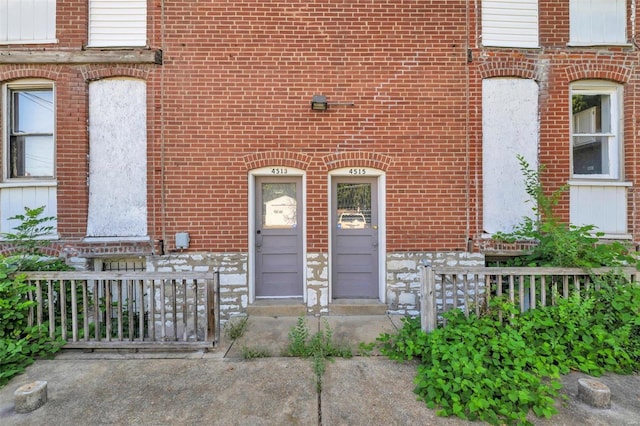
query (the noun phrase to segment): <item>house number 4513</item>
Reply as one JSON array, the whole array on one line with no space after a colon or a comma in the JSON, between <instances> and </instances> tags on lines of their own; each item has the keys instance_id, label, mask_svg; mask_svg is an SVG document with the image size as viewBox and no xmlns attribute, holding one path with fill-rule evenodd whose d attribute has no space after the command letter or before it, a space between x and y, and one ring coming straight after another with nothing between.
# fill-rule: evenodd
<instances>
[{"instance_id":1,"label":"house number 4513","mask_svg":"<svg viewBox=\"0 0 640 426\"><path fill-rule=\"evenodd\" d=\"M288 169L286 168L272 168L271 170L271 174L276 175L283 175L288 174Z\"/></svg>"}]
</instances>

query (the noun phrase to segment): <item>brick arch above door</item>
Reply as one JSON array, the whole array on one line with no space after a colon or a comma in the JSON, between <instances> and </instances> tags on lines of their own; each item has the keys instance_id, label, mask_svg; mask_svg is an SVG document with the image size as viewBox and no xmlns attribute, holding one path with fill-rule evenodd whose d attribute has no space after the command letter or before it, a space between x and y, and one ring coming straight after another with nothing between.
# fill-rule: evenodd
<instances>
[{"instance_id":1,"label":"brick arch above door","mask_svg":"<svg viewBox=\"0 0 640 426\"><path fill-rule=\"evenodd\" d=\"M513 77L531 79L538 81L542 80L541 72L543 72L544 67L540 67L535 60L528 58L517 59L507 58L499 58L486 60L480 64L478 68L480 75L483 79L498 77Z\"/></svg>"},{"instance_id":2,"label":"brick arch above door","mask_svg":"<svg viewBox=\"0 0 640 426\"><path fill-rule=\"evenodd\" d=\"M243 157L247 170L251 170L276 165L290 167L302 170L307 170L312 158L310 156L303 153L284 151L266 151L247 155Z\"/></svg>"},{"instance_id":3,"label":"brick arch above door","mask_svg":"<svg viewBox=\"0 0 640 426\"><path fill-rule=\"evenodd\" d=\"M323 158L327 170L331 170L348 167L369 167L384 171L388 170L392 162L392 158L386 155L378 153L363 151L350 151L331 154L328 155Z\"/></svg>"},{"instance_id":4,"label":"brick arch above door","mask_svg":"<svg viewBox=\"0 0 640 426\"><path fill-rule=\"evenodd\" d=\"M127 64L117 65L89 64L81 67L80 70L83 76L86 81L91 81L114 77L129 77L147 80L150 72L152 68L147 65L141 64Z\"/></svg>"}]
</instances>

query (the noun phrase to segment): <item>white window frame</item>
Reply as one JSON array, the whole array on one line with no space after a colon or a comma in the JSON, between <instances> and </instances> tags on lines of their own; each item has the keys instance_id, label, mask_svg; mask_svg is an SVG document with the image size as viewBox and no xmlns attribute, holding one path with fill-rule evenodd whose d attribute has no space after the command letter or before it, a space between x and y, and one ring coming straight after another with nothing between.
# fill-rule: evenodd
<instances>
[{"instance_id":1,"label":"white window frame","mask_svg":"<svg viewBox=\"0 0 640 426\"><path fill-rule=\"evenodd\" d=\"M26 185L30 185L34 182L48 182L55 181L56 177L56 92L54 83L47 80L27 79L29 80L20 80L2 85L3 125L3 182L19 183L23 181ZM11 177L10 173L11 159L10 141L13 124L11 123L13 111L11 93L15 91L38 90L44 90L50 90L52 95L53 121L53 127L51 135L53 147L52 152L52 175L42 176L21 176Z\"/></svg>"},{"instance_id":2,"label":"white window frame","mask_svg":"<svg viewBox=\"0 0 640 426\"><path fill-rule=\"evenodd\" d=\"M0 44L44 44L57 43L56 32L56 0L47 0L44 2L41 0L0 0Z\"/></svg>"},{"instance_id":3,"label":"white window frame","mask_svg":"<svg viewBox=\"0 0 640 426\"><path fill-rule=\"evenodd\" d=\"M623 176L622 167L623 144L622 139L623 117L623 89L621 85L604 81L590 80L574 82L571 86L569 102L570 110L571 140L571 174L573 179L589 180L621 180ZM577 133L577 129L574 129L574 115L572 107L573 96L577 94L588 95L609 95L610 99L610 128L608 132L581 133ZM574 171L574 144L576 136L586 137L590 136L608 138L608 142L606 148L606 153L608 160L608 172L596 174L576 174Z\"/></svg>"},{"instance_id":4,"label":"white window frame","mask_svg":"<svg viewBox=\"0 0 640 426\"><path fill-rule=\"evenodd\" d=\"M41 79L24 79L0 85L0 100L2 104L2 158L3 170L0 183L0 233L11 232L17 223L8 219L17 214L23 214L25 206L35 208L45 205L44 217L57 217L56 145L56 87L53 81ZM50 89L52 94L53 122L52 136L53 140L52 160L53 164L53 176L31 176L10 177L9 169L10 161L10 147L11 117L12 109L10 96L11 90L32 90L35 89ZM41 238L43 239L58 239L56 219L49 224L54 227L51 234Z\"/></svg>"},{"instance_id":5,"label":"white window frame","mask_svg":"<svg viewBox=\"0 0 640 426\"><path fill-rule=\"evenodd\" d=\"M570 0L570 37L569 46L625 45L628 44L626 32L627 22L627 4L626 0Z\"/></svg>"}]
</instances>

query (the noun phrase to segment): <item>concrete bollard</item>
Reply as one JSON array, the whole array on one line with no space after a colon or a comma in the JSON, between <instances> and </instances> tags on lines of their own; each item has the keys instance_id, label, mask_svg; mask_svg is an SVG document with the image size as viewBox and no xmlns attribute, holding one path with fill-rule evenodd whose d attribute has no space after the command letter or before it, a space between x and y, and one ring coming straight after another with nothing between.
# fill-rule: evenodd
<instances>
[{"instance_id":1,"label":"concrete bollard","mask_svg":"<svg viewBox=\"0 0 640 426\"><path fill-rule=\"evenodd\" d=\"M37 409L44 405L47 401L47 381L36 381L24 385L18 388L14 393L15 412L20 413L28 413Z\"/></svg>"},{"instance_id":2,"label":"concrete bollard","mask_svg":"<svg viewBox=\"0 0 640 426\"><path fill-rule=\"evenodd\" d=\"M592 379L582 378L578 380L578 399L591 406L597 408L610 408L610 389L602 383Z\"/></svg>"}]
</instances>

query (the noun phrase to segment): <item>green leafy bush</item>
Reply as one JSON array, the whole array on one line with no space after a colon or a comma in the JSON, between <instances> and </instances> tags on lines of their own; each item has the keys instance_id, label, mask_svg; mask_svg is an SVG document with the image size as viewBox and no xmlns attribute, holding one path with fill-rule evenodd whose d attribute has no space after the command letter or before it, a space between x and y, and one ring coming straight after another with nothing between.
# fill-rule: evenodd
<instances>
[{"instance_id":1,"label":"green leafy bush","mask_svg":"<svg viewBox=\"0 0 640 426\"><path fill-rule=\"evenodd\" d=\"M0 387L4 385L14 376L20 373L38 357L47 357L58 351L64 342L60 339L50 339L48 332L48 322L40 326L34 325L29 320L29 310L37 304L30 295L35 289L27 283L19 272L30 270L68 270L69 268L62 260L44 256L41 249L48 242L38 239L54 230L53 226L46 224L55 218L49 217L41 217L45 206L34 209L25 208L25 214L13 216L10 220L20 220L20 224L14 228L14 233L3 234L4 238L14 246L16 254L5 258L0 256ZM59 283L55 292L59 294Z\"/></svg>"},{"instance_id":2,"label":"green leafy bush","mask_svg":"<svg viewBox=\"0 0 640 426\"><path fill-rule=\"evenodd\" d=\"M45 324L41 327L30 325L28 320L29 310L36 303L28 299L27 294L34 289L27 284L22 276L15 274L16 267L8 265L5 261L0 261L0 387L5 385L13 376L20 373L38 357L50 355L58 351L63 342L49 339L47 325Z\"/></svg>"},{"instance_id":3,"label":"green leafy bush","mask_svg":"<svg viewBox=\"0 0 640 426\"><path fill-rule=\"evenodd\" d=\"M417 360L420 364L417 370L415 393L442 417L454 415L464 419L480 420L493 424L512 424L527 423L527 416L531 410L538 416L547 418L555 414L554 401L560 387L559 376L575 369L597 376L606 371L621 373L637 372L640 368L640 287L613 274L597 283L600 288L573 295L566 299L559 299L557 305L533 310L519 314L514 306L501 298L493 299L485 316L466 318L460 309L445 313L447 325L427 334L421 330L419 318L404 320L403 326L396 334L384 334L379 339L382 343L382 353L396 360Z\"/></svg>"},{"instance_id":4,"label":"green leafy bush","mask_svg":"<svg viewBox=\"0 0 640 426\"><path fill-rule=\"evenodd\" d=\"M562 186L548 195L541 182L540 178L545 169L544 165L540 166L538 170L533 170L527 161L519 154L517 158L520 164L525 183L525 189L532 204L533 218L527 217L510 232L499 232L493 235L493 239L512 243L518 241L532 241L536 244L524 255L511 259L509 263L514 266L543 266L576 267L590 268L604 266L637 265L637 258L631 254L630 246L619 242L602 243L598 239L604 235L592 225L577 226L561 222L555 213L556 208L562 195L567 190L567 186Z\"/></svg>"}]
</instances>

